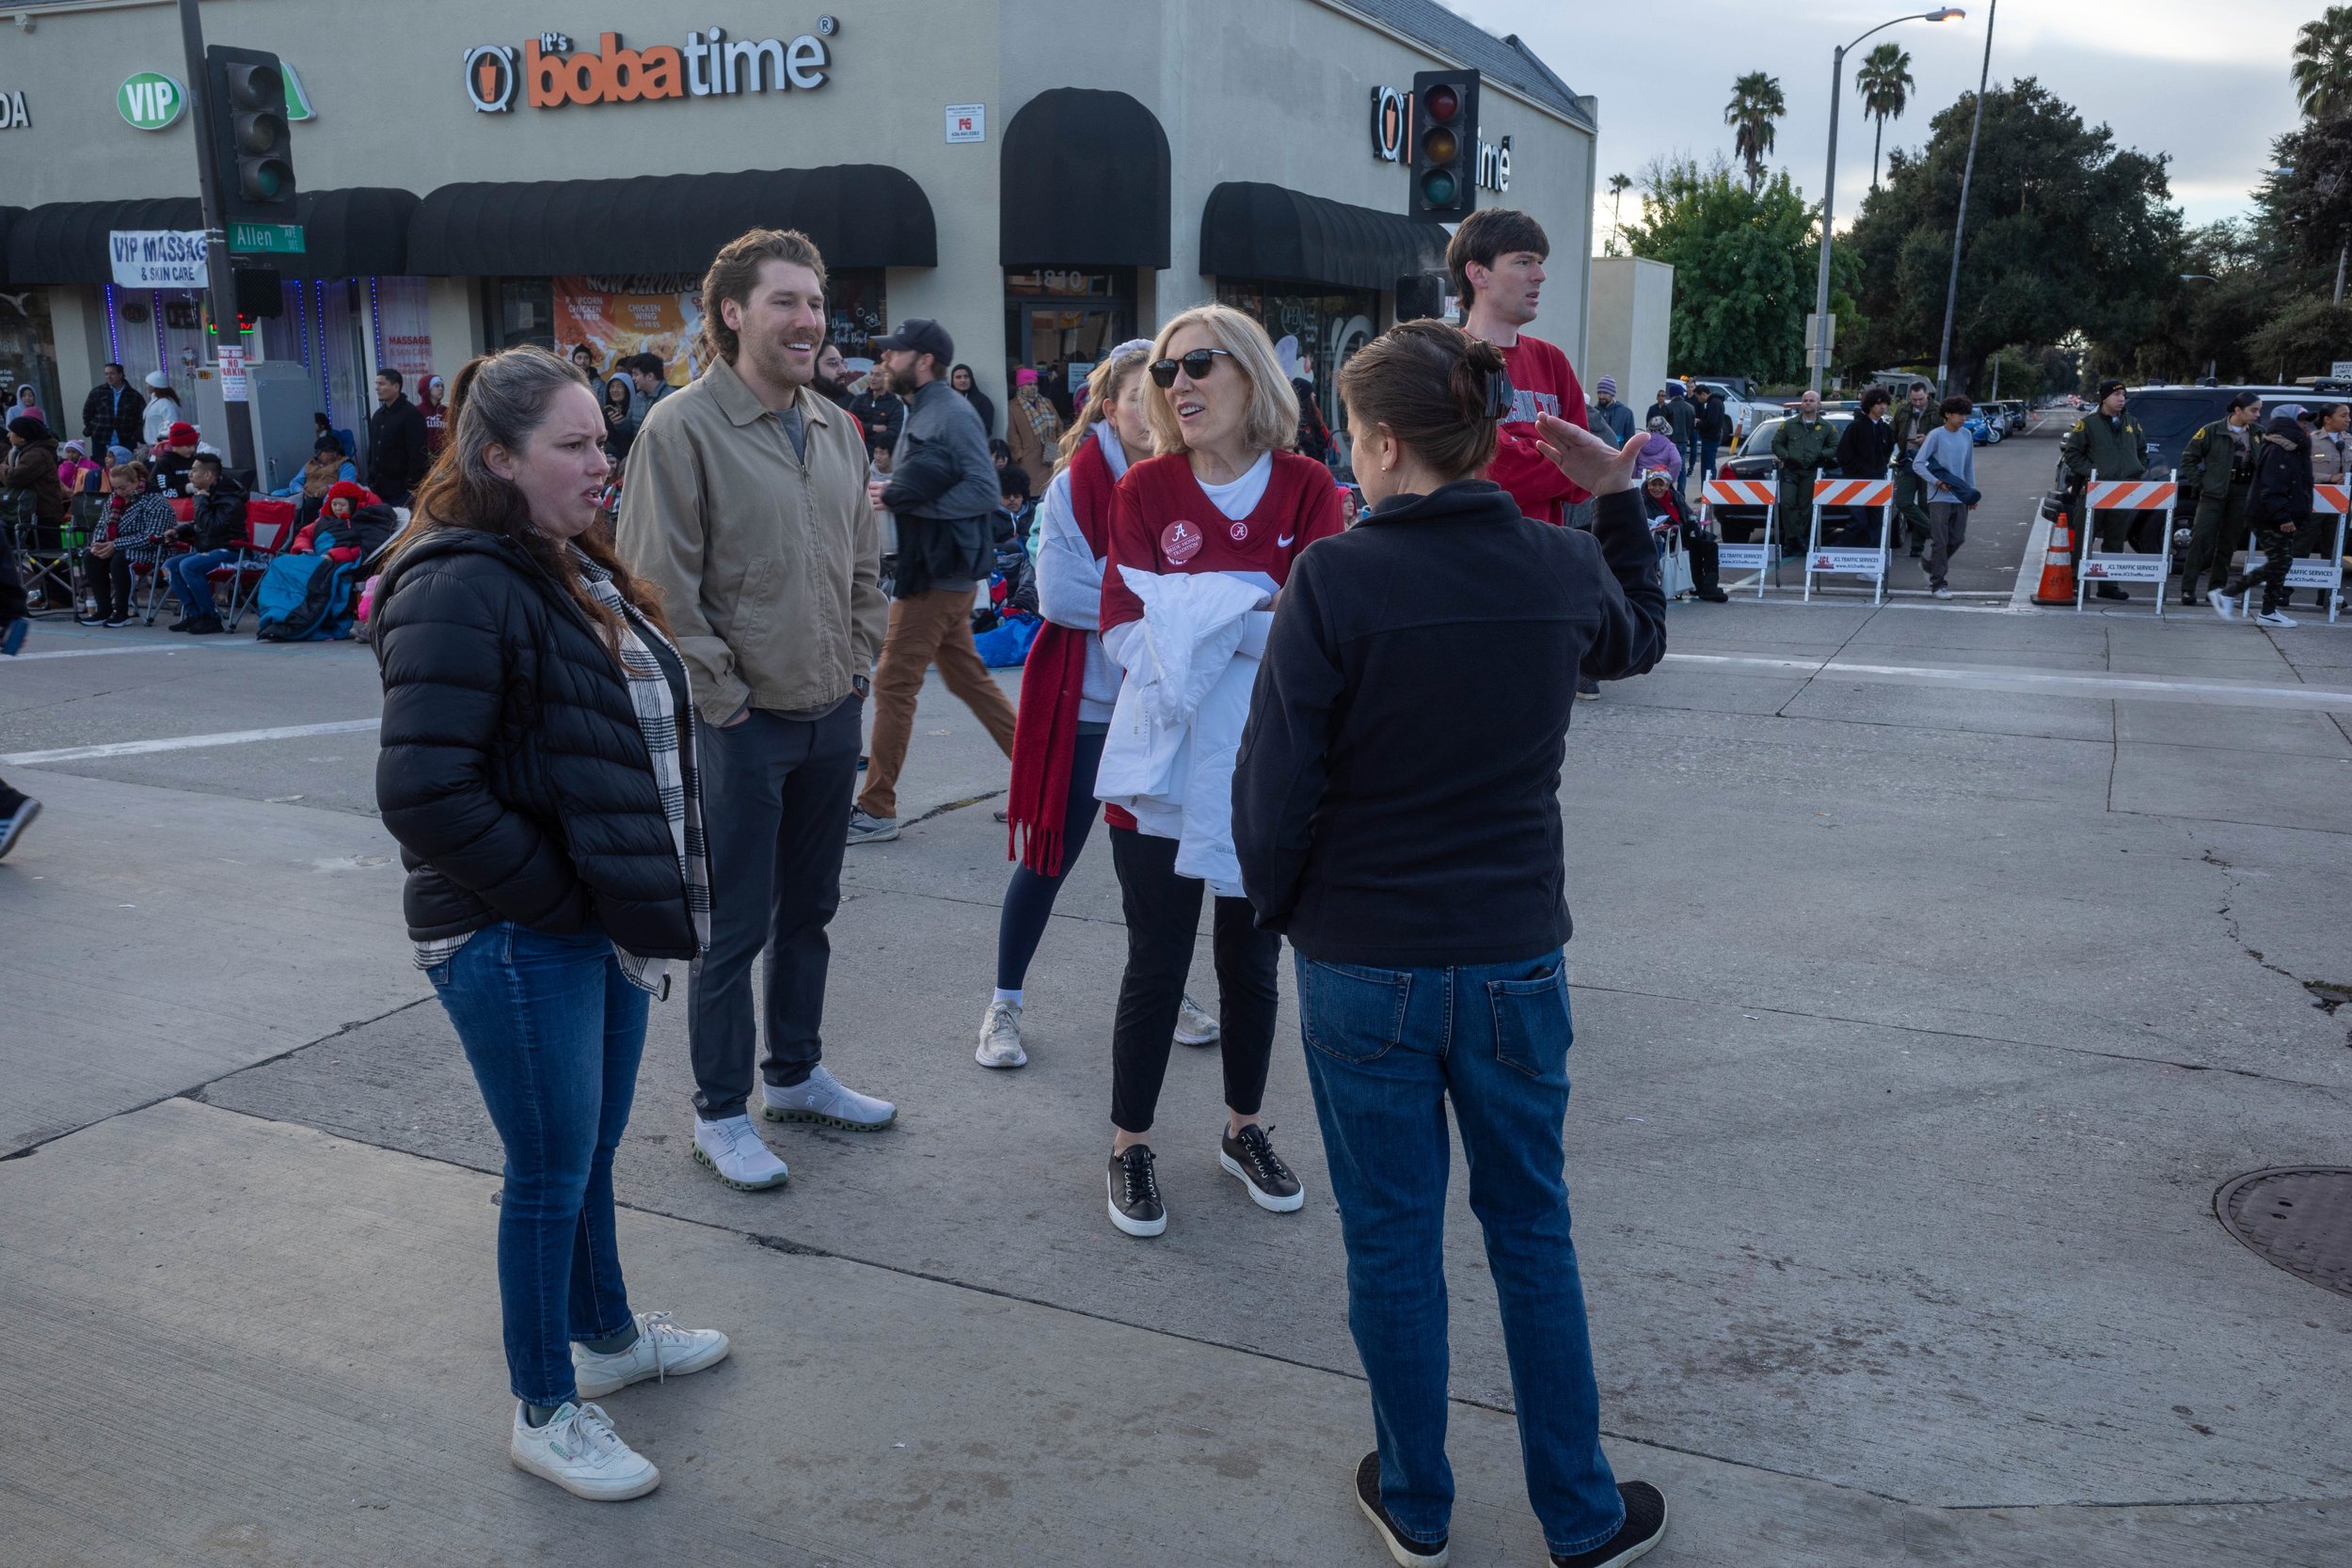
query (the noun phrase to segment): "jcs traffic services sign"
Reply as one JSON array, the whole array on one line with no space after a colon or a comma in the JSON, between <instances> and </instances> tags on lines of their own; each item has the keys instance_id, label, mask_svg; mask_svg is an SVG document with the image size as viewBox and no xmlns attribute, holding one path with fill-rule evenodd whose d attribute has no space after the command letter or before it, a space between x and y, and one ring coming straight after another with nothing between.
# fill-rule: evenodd
<instances>
[{"instance_id":1,"label":"jcs traffic services sign","mask_svg":"<svg viewBox=\"0 0 2352 1568\"><path fill-rule=\"evenodd\" d=\"M163 131L175 124L184 112L187 100L186 86L174 77L156 71L141 71L127 78L118 90L117 104L122 119L135 128L146 131Z\"/></svg>"}]
</instances>

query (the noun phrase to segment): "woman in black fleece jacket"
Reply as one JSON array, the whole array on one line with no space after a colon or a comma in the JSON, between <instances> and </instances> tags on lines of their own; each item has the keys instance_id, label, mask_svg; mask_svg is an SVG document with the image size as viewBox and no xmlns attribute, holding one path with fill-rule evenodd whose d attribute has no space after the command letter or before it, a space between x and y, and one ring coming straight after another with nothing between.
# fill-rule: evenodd
<instances>
[{"instance_id":1,"label":"woman in black fleece jacket","mask_svg":"<svg viewBox=\"0 0 2352 1568\"><path fill-rule=\"evenodd\" d=\"M1631 1561L1663 1531L1665 1502L1647 1482L1616 1483L1598 1442L1597 1398L1563 1172L1570 1019L1562 947L1568 935L1559 778L1578 673L1615 680L1648 671L1664 650L1664 597L1632 474L1641 438L1619 451L1551 417L1538 421L1548 455L1597 499L1592 533L1531 522L1484 473L1513 395L1498 351L1441 323L1402 325L1359 353L1341 373L1359 482L1373 511L1359 526L1303 551L1279 598L1233 781L1233 840L1260 925L1287 933L1295 950L1307 1061L1349 1259L1349 1320L1371 1388L1380 1446L1357 1465L1358 1500L1400 1564L1442 1561L1453 1495L1444 1450L1448 1362L1442 1253L1450 1100L1461 1134L1504 1326L1532 1501L1555 1563L1583 1568Z\"/></svg>"}]
</instances>

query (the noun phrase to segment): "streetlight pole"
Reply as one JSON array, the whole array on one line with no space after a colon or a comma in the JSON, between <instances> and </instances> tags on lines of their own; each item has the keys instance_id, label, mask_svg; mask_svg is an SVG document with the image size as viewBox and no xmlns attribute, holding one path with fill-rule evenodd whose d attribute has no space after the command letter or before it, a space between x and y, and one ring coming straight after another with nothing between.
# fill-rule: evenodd
<instances>
[{"instance_id":1,"label":"streetlight pole","mask_svg":"<svg viewBox=\"0 0 2352 1568\"><path fill-rule=\"evenodd\" d=\"M1834 335L1829 308L1836 150L1842 94L1842 64L1847 53L1878 31L1904 21L1918 20L1939 22L1965 17L1962 8L1947 7L1929 12L1889 19L1834 51L1832 96L1818 271L1814 341L1810 346L1809 386L1817 394L1821 389Z\"/></svg>"},{"instance_id":2,"label":"streetlight pole","mask_svg":"<svg viewBox=\"0 0 2352 1568\"><path fill-rule=\"evenodd\" d=\"M1949 356L1954 328L1957 288L1966 212L1985 95L1989 83L1989 62L1994 25L1997 16L1997 0L1990 0L1984 53L1956 220L1946 307L1939 354L1937 379L1939 395L1950 395Z\"/></svg>"}]
</instances>

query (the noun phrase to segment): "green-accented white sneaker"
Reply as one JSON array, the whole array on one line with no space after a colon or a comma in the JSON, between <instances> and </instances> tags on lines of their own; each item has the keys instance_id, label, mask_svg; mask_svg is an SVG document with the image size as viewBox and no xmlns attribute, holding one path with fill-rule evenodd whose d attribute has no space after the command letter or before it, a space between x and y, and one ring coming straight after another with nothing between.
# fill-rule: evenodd
<instances>
[{"instance_id":1,"label":"green-accented white sneaker","mask_svg":"<svg viewBox=\"0 0 2352 1568\"><path fill-rule=\"evenodd\" d=\"M785 1088L764 1083L761 1086L763 1115L770 1120L814 1122L851 1131L875 1131L893 1123L897 1113L893 1103L846 1088L821 1064L801 1084Z\"/></svg>"},{"instance_id":2,"label":"green-accented white sneaker","mask_svg":"<svg viewBox=\"0 0 2352 1568\"><path fill-rule=\"evenodd\" d=\"M983 1067L1001 1069L1018 1069L1027 1061L1020 1028L1022 1006L1018 1003L997 1000L990 1004L984 1016L975 1058Z\"/></svg>"},{"instance_id":3,"label":"green-accented white sneaker","mask_svg":"<svg viewBox=\"0 0 2352 1568\"><path fill-rule=\"evenodd\" d=\"M731 1343L723 1332L707 1329L689 1329L675 1324L666 1311L635 1314L638 1338L627 1350L604 1355L576 1342L570 1347L579 1393L582 1399L597 1399L648 1378L665 1382L668 1375L683 1375L706 1369L727 1357Z\"/></svg>"},{"instance_id":4,"label":"green-accented white sneaker","mask_svg":"<svg viewBox=\"0 0 2352 1568\"><path fill-rule=\"evenodd\" d=\"M1173 1038L1177 1043L1192 1047L1204 1047L1217 1043L1221 1037L1221 1027L1216 1018L1201 1006L1188 993L1183 997Z\"/></svg>"},{"instance_id":5,"label":"green-accented white sneaker","mask_svg":"<svg viewBox=\"0 0 2352 1568\"><path fill-rule=\"evenodd\" d=\"M599 1406L566 1402L542 1428L530 1426L521 1403L516 1405L510 1442L510 1461L518 1468L546 1479L580 1497L596 1501L621 1501L652 1492L660 1483L660 1470L619 1437Z\"/></svg>"},{"instance_id":6,"label":"green-accented white sneaker","mask_svg":"<svg viewBox=\"0 0 2352 1568\"><path fill-rule=\"evenodd\" d=\"M724 1183L740 1191L755 1191L784 1185L788 1180L788 1166L763 1143L747 1114L716 1121L695 1117L692 1156Z\"/></svg>"}]
</instances>

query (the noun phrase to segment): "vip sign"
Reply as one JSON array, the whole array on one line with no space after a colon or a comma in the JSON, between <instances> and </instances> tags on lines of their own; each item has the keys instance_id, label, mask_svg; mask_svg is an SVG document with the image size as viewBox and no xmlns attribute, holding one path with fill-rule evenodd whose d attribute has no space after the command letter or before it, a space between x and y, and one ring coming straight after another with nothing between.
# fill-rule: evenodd
<instances>
[{"instance_id":1,"label":"vip sign","mask_svg":"<svg viewBox=\"0 0 2352 1568\"><path fill-rule=\"evenodd\" d=\"M0 130L30 128L31 122L24 95L21 90L12 92L0 91Z\"/></svg>"},{"instance_id":2,"label":"vip sign","mask_svg":"<svg viewBox=\"0 0 2352 1568\"><path fill-rule=\"evenodd\" d=\"M163 131L175 124L186 108L187 93L185 86L173 77L156 71L141 71L127 78L118 89L118 108L123 119L135 128L149 131Z\"/></svg>"},{"instance_id":3,"label":"vip sign","mask_svg":"<svg viewBox=\"0 0 2352 1568\"><path fill-rule=\"evenodd\" d=\"M832 62L825 39L838 30L834 17L818 17L816 32L788 40L729 40L722 27L689 32L682 46L660 44L640 50L625 47L619 33L601 33L596 50L577 49L569 36L550 31L527 41L519 53L507 45L479 45L464 53L468 98L480 113L511 111L519 93L527 106L539 110L583 104L817 88L824 85Z\"/></svg>"}]
</instances>

